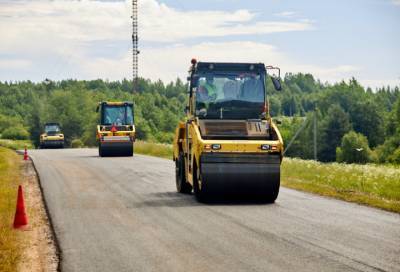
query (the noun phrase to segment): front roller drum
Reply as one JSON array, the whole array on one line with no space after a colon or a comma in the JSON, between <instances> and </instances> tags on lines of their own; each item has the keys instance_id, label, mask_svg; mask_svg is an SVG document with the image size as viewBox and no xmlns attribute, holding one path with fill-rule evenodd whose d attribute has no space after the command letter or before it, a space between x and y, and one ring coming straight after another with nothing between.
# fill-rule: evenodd
<instances>
[{"instance_id":1,"label":"front roller drum","mask_svg":"<svg viewBox=\"0 0 400 272\"><path fill-rule=\"evenodd\" d=\"M227 197L230 198L242 198L266 202L274 202L278 196L280 185L280 159L279 155L269 155L269 157L250 157L240 156L213 158L203 158L199 170L196 170L195 185L195 192L199 193L199 200L210 198L215 198L219 199Z\"/></svg>"}]
</instances>

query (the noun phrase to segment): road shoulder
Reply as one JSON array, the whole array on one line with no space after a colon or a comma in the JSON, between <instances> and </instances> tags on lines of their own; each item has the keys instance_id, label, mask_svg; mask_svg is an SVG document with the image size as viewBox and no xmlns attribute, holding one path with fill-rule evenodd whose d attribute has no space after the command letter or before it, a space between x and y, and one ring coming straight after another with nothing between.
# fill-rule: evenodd
<instances>
[{"instance_id":1,"label":"road shoulder","mask_svg":"<svg viewBox=\"0 0 400 272\"><path fill-rule=\"evenodd\" d=\"M33 272L46 271L57 271L59 267L59 261L58 252L53 233L50 225L40 187L40 181L31 160L27 161L24 161L22 167L22 184L24 188L25 204L27 208L27 212L29 219L29 225L27 229L21 233L23 249L18 267L18 271L29 271Z\"/></svg>"}]
</instances>

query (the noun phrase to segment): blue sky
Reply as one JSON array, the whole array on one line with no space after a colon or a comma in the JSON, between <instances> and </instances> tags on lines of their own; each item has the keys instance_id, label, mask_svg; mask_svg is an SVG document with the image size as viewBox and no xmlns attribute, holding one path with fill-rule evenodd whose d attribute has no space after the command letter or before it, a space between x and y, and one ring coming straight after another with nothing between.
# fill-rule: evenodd
<instances>
[{"instance_id":1,"label":"blue sky","mask_svg":"<svg viewBox=\"0 0 400 272\"><path fill-rule=\"evenodd\" d=\"M180 77L184 78L191 57L209 61L256 61L280 66L284 72L310 72L322 81L334 82L355 77L365 86L400 85L400 0L301 1L269 0L212 0L195 1L173 0L140 0L140 76L167 81ZM0 0L0 34L5 42L0 43L0 80L34 80L71 78L86 79L101 78L113 80L131 77L130 10L130 1L20 1Z\"/></svg>"}]
</instances>

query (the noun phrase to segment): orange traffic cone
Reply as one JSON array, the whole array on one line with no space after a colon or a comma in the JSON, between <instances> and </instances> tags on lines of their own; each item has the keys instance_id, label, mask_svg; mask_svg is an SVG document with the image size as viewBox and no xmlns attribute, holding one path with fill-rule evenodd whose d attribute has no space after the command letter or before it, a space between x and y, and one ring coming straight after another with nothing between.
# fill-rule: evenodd
<instances>
[{"instance_id":1,"label":"orange traffic cone","mask_svg":"<svg viewBox=\"0 0 400 272\"><path fill-rule=\"evenodd\" d=\"M20 186L19 184L18 193L18 194L16 210L13 227L16 228L20 228L27 225L28 223L27 214L26 216L25 207L23 193L21 184Z\"/></svg>"},{"instance_id":2,"label":"orange traffic cone","mask_svg":"<svg viewBox=\"0 0 400 272\"><path fill-rule=\"evenodd\" d=\"M25 146L24 156L24 160L28 160L28 156L27 149Z\"/></svg>"}]
</instances>

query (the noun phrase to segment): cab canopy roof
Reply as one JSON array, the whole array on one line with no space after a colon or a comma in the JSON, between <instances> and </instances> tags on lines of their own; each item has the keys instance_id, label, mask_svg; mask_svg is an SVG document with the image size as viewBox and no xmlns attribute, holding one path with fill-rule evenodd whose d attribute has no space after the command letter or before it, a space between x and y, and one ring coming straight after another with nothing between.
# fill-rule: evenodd
<instances>
[{"instance_id":1,"label":"cab canopy roof","mask_svg":"<svg viewBox=\"0 0 400 272\"><path fill-rule=\"evenodd\" d=\"M133 102L123 101L125 102L115 102L107 101L103 101L98 104L100 105L116 106L124 106L124 105L128 106L132 106L133 104Z\"/></svg>"},{"instance_id":2,"label":"cab canopy roof","mask_svg":"<svg viewBox=\"0 0 400 272\"><path fill-rule=\"evenodd\" d=\"M96 112L98 112L101 107L102 110L104 106L117 106L115 107L122 106L129 106L133 107L133 102L126 101L122 102L114 102L106 101L102 101L101 103L100 101L96 109Z\"/></svg>"},{"instance_id":3,"label":"cab canopy roof","mask_svg":"<svg viewBox=\"0 0 400 272\"><path fill-rule=\"evenodd\" d=\"M250 72L265 73L266 71L265 65L262 63L229 63L207 62L198 62L195 68L195 72L211 73L214 72Z\"/></svg>"},{"instance_id":4,"label":"cab canopy roof","mask_svg":"<svg viewBox=\"0 0 400 272\"><path fill-rule=\"evenodd\" d=\"M45 123L45 126L59 126L60 128L60 124L55 122L48 122L50 123Z\"/></svg>"}]
</instances>

